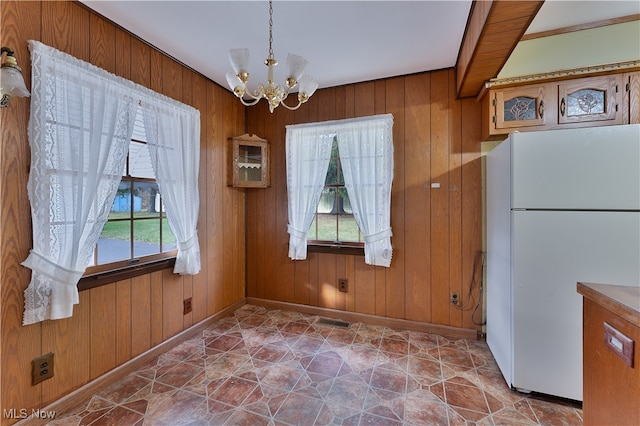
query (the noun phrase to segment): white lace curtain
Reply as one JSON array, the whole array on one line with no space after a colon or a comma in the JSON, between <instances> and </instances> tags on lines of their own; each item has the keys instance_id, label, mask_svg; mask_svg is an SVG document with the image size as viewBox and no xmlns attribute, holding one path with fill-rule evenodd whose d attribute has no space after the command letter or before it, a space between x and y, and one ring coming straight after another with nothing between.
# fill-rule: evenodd
<instances>
[{"instance_id":1,"label":"white lace curtain","mask_svg":"<svg viewBox=\"0 0 640 426\"><path fill-rule=\"evenodd\" d=\"M331 156L331 150L334 136L323 132L321 128L298 126L286 126L286 158L288 202L288 231L290 235L289 250L289 258L296 260L306 259L307 253L307 233L311 225L324 185Z\"/></svg>"},{"instance_id":2,"label":"white lace curtain","mask_svg":"<svg viewBox=\"0 0 640 426\"><path fill-rule=\"evenodd\" d=\"M290 259L306 259L306 235L311 224L326 176L333 137L338 139L339 154L346 186L355 219L364 237L365 260L367 264L389 267L392 256L390 217L391 187L393 176L393 145L392 136L393 116L389 114L343 120L287 126L287 180L289 191L289 207ZM312 163L315 158L317 163L325 164L323 170L313 170L307 165ZM292 256L292 246L295 250L296 256ZM306 185L302 182L313 182ZM296 150L303 152L296 154ZM296 173L289 172L296 169Z\"/></svg>"},{"instance_id":3,"label":"white lace curtain","mask_svg":"<svg viewBox=\"0 0 640 426\"><path fill-rule=\"evenodd\" d=\"M94 248L108 215L121 178L138 105L180 105L194 117L195 122L200 123L198 111L36 41L30 40L29 45L32 58L32 89L29 136L32 157L28 186L33 228L33 247L23 265L32 270L31 280L25 292L24 325L46 320L70 317L78 298L77 283L90 262ZM174 172L179 175L196 174L196 185L198 167ZM197 152L200 138L180 141L193 145ZM199 132L199 126L197 131L186 134L194 138ZM165 169L163 163L159 161L160 168Z\"/></svg>"},{"instance_id":4,"label":"white lace curtain","mask_svg":"<svg viewBox=\"0 0 640 426\"><path fill-rule=\"evenodd\" d=\"M199 161L199 144L189 143L189 141L200 141L200 116L175 105L143 103L142 107L149 151L160 193L162 194L169 225L177 241L178 251L173 273L188 274L197 274L200 270L200 252L197 231L199 204L198 179Z\"/></svg>"}]
</instances>

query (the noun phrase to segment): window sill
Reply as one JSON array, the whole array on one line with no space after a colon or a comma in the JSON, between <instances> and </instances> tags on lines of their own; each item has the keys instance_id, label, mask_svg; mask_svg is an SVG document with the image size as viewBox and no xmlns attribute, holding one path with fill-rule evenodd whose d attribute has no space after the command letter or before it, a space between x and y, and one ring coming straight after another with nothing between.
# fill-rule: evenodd
<instances>
[{"instance_id":1,"label":"window sill","mask_svg":"<svg viewBox=\"0 0 640 426\"><path fill-rule=\"evenodd\" d=\"M137 264L114 270L95 273L95 274L84 276L78 281L78 291L86 290L119 281L151 273L160 270L172 268L175 264L176 257L149 262L142 264Z\"/></svg>"},{"instance_id":2,"label":"window sill","mask_svg":"<svg viewBox=\"0 0 640 426\"><path fill-rule=\"evenodd\" d=\"M364 256L364 247L342 245L338 244L322 244L315 243L307 245L307 252L323 253L327 253L345 255L351 255Z\"/></svg>"}]
</instances>

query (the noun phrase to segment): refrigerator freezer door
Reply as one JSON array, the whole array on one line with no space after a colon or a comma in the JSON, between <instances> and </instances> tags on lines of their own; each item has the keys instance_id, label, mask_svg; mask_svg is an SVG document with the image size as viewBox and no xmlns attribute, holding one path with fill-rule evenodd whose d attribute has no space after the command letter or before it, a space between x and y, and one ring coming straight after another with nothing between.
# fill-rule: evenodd
<instances>
[{"instance_id":1,"label":"refrigerator freezer door","mask_svg":"<svg viewBox=\"0 0 640 426\"><path fill-rule=\"evenodd\" d=\"M515 133L510 136L512 147L512 208L537 209L640 210L640 124L524 133Z\"/></svg>"},{"instance_id":2,"label":"refrigerator freezer door","mask_svg":"<svg viewBox=\"0 0 640 426\"><path fill-rule=\"evenodd\" d=\"M486 193L487 225L487 291L486 295L487 313L487 343L506 381L511 384L513 335L512 328L511 253L511 225L510 195L511 175L510 169L511 153L509 143L502 143L491 151L487 157L487 189Z\"/></svg>"},{"instance_id":3,"label":"refrigerator freezer door","mask_svg":"<svg viewBox=\"0 0 640 426\"><path fill-rule=\"evenodd\" d=\"M513 211L512 216L513 237L512 244L513 309L514 317L513 382L514 387L582 401L582 300L576 291L577 281L634 286L640 285L640 212Z\"/></svg>"}]
</instances>

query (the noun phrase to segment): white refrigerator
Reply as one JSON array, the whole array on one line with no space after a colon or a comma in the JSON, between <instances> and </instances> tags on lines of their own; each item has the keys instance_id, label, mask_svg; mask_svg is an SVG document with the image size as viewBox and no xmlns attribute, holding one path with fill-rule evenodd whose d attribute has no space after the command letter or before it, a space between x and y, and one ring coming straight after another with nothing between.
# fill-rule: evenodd
<instances>
[{"instance_id":1,"label":"white refrigerator","mask_svg":"<svg viewBox=\"0 0 640 426\"><path fill-rule=\"evenodd\" d=\"M540 393L582 401L582 298L576 291L577 281L640 287L640 124L607 127L515 133L487 154L487 231L486 334L487 342L508 385L520 391Z\"/></svg>"}]
</instances>

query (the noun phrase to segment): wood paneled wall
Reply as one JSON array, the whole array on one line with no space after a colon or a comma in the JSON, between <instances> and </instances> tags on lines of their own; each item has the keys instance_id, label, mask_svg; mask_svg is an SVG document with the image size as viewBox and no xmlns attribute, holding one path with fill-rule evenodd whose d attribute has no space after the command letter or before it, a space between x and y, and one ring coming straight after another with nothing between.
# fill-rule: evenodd
<instances>
[{"instance_id":1,"label":"wood paneled wall","mask_svg":"<svg viewBox=\"0 0 640 426\"><path fill-rule=\"evenodd\" d=\"M247 191L247 296L464 328L480 328L471 320L475 301L468 298L469 287L475 275L474 293L477 300L481 264L474 273L475 260L482 249L481 163L480 159L481 123L480 105L472 99L455 100L455 70L449 69L319 90L299 111L291 112L281 107L271 115L264 104L247 109L247 131L270 141L272 187ZM391 112L394 117L394 174L391 211L393 256L391 268L367 266L363 256L310 253L306 261L291 261L288 257L287 206L285 157L285 125L357 117ZM460 293L464 310L449 304L450 292ZM336 289L339 277L348 278L349 291L343 294ZM481 321L482 308L475 315L476 322ZM440 183L440 188L432 188L431 183Z\"/></svg>"},{"instance_id":2,"label":"wood paneled wall","mask_svg":"<svg viewBox=\"0 0 640 426\"><path fill-rule=\"evenodd\" d=\"M29 282L30 270L20 266L32 245L30 210L26 187L30 160L27 133L29 98L14 98L9 108L0 111L0 407L7 410L40 408L245 297L245 192L226 186L225 152L228 138L245 133L244 109L231 93L185 67L77 3L71 2L5 1L0 2L0 45L13 47L30 88L30 58L26 40L35 39L199 109L201 113L201 140L199 233L202 271L196 276L176 276L169 270L160 271L81 292L72 318L22 327L23 293ZM49 352L55 353L55 377L31 387L31 359ZM182 300L187 297L193 297L193 312L183 316ZM1 424L13 423L11 419L2 418Z\"/></svg>"}]
</instances>

